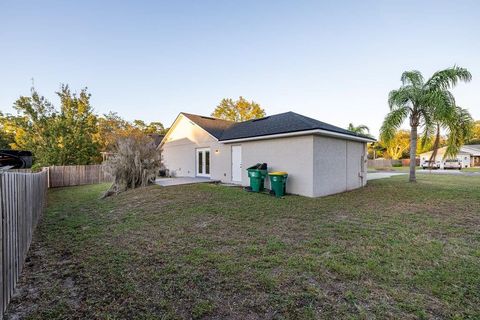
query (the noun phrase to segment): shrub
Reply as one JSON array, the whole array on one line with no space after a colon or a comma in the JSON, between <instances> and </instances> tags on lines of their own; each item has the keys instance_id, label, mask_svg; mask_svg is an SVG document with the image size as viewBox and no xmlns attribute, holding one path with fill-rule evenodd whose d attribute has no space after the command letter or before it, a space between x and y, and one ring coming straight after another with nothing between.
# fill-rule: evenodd
<instances>
[{"instance_id":1,"label":"shrub","mask_svg":"<svg viewBox=\"0 0 480 320\"><path fill-rule=\"evenodd\" d=\"M150 137L142 135L133 136L117 139L115 149L115 155L106 161L106 171L114 177L114 181L109 190L105 193L104 197L119 193L127 190L146 186L154 182L157 173L161 166L160 152L156 148L154 142Z\"/></svg>"}]
</instances>

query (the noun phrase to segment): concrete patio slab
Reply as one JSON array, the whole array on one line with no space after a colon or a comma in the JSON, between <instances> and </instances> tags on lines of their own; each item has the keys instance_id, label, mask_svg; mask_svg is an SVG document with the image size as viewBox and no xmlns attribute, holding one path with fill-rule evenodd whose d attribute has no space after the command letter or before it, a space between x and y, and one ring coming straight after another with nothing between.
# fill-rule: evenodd
<instances>
[{"instance_id":1,"label":"concrete patio slab","mask_svg":"<svg viewBox=\"0 0 480 320\"><path fill-rule=\"evenodd\" d=\"M187 184L206 183L212 183L217 181L213 180L212 180L208 178L192 177L176 177L174 178L157 178L155 181L156 184L162 186L168 186L183 185Z\"/></svg>"}]
</instances>

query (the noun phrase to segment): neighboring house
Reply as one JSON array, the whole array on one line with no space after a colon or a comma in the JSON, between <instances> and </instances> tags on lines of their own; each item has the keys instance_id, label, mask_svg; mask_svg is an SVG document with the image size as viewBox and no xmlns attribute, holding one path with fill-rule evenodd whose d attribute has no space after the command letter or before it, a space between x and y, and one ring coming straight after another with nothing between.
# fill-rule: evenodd
<instances>
[{"instance_id":1,"label":"neighboring house","mask_svg":"<svg viewBox=\"0 0 480 320\"><path fill-rule=\"evenodd\" d=\"M444 157L447 148L445 147L439 148L435 159L435 163L439 164L441 169L443 169L446 159L458 159L461 164L463 168L474 167L480 167L480 145L463 145L460 149L459 153L452 157ZM420 154L420 167L427 161L429 161L433 151L431 151Z\"/></svg>"},{"instance_id":2,"label":"neighboring house","mask_svg":"<svg viewBox=\"0 0 480 320\"><path fill-rule=\"evenodd\" d=\"M292 112L288 112L258 119L235 123L234 122L185 113L180 113L160 144L164 166L169 170L169 174L174 176L205 177L215 180L242 185L250 185L246 169L257 163L267 163L269 171L288 171L287 192L312 197L328 195L358 188L366 185L366 144L375 140ZM266 188L270 183L266 181Z\"/></svg>"}]
</instances>

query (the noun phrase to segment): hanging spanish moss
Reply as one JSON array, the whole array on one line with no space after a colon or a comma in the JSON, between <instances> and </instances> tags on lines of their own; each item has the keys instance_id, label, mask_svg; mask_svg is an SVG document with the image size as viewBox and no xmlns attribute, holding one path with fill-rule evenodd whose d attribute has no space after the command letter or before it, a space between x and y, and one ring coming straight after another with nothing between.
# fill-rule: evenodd
<instances>
[{"instance_id":1,"label":"hanging spanish moss","mask_svg":"<svg viewBox=\"0 0 480 320\"><path fill-rule=\"evenodd\" d=\"M158 171L161 165L161 161L160 152L156 149L154 141L149 137L141 135L117 139L115 154L105 163L106 171L114 177L114 181L112 185L103 197L106 197L120 193L129 189L133 189L146 186L154 183Z\"/></svg>"}]
</instances>

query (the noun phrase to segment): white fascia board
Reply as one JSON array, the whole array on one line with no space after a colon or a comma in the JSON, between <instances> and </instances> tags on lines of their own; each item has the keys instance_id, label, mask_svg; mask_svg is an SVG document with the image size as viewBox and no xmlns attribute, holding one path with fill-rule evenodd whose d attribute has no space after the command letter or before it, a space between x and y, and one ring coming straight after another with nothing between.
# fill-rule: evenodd
<instances>
[{"instance_id":1,"label":"white fascia board","mask_svg":"<svg viewBox=\"0 0 480 320\"><path fill-rule=\"evenodd\" d=\"M475 148L471 148L467 146L462 146L461 149L461 151L468 153L473 156L480 156L480 151L476 150Z\"/></svg>"},{"instance_id":2,"label":"white fascia board","mask_svg":"<svg viewBox=\"0 0 480 320\"><path fill-rule=\"evenodd\" d=\"M367 138L355 136L324 130L318 129L309 130L294 132L277 134L260 136L255 137L243 138L227 140L220 140L219 143L225 144L242 142L260 140L273 139L278 138L298 136L307 135L319 135L332 137L339 138L356 141L365 142L376 142L376 140L374 139Z\"/></svg>"},{"instance_id":3,"label":"white fascia board","mask_svg":"<svg viewBox=\"0 0 480 320\"><path fill-rule=\"evenodd\" d=\"M159 150L162 145L167 141L167 139L173 131L175 127L179 121L181 117L186 117L181 113L179 113L172 124L167 132L160 143L157 147L157 150Z\"/></svg>"}]
</instances>

